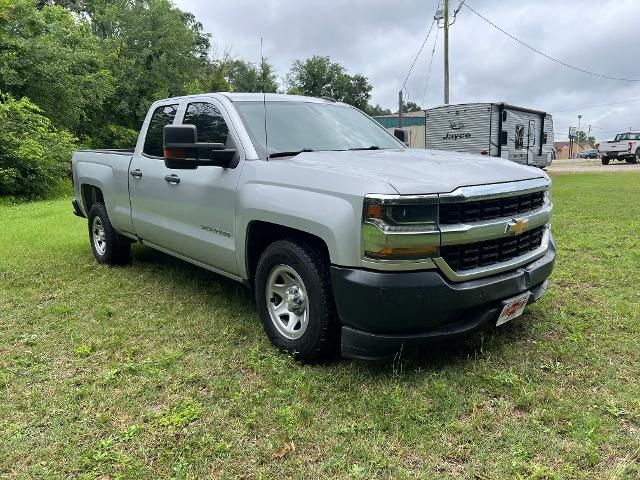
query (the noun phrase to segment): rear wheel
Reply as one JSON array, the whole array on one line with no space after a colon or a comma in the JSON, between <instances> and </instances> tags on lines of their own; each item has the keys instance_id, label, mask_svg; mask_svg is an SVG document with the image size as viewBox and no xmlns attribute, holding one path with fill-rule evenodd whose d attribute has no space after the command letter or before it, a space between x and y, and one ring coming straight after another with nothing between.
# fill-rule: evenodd
<instances>
[{"instance_id":1,"label":"rear wheel","mask_svg":"<svg viewBox=\"0 0 640 480\"><path fill-rule=\"evenodd\" d=\"M604 155L601 159L602 165L609 165L610 159L609 157L604 157Z\"/></svg>"},{"instance_id":2,"label":"rear wheel","mask_svg":"<svg viewBox=\"0 0 640 480\"><path fill-rule=\"evenodd\" d=\"M640 149L639 147L636 151L631 163L638 164L640 163Z\"/></svg>"},{"instance_id":3,"label":"rear wheel","mask_svg":"<svg viewBox=\"0 0 640 480\"><path fill-rule=\"evenodd\" d=\"M279 240L268 246L258 262L255 279L255 291L257 308L267 335L273 344L282 350L293 354L297 359L305 361L316 361L335 354L338 346L338 324L331 287L328 265L313 248L305 243L286 240Z\"/></svg>"},{"instance_id":4,"label":"rear wheel","mask_svg":"<svg viewBox=\"0 0 640 480\"><path fill-rule=\"evenodd\" d=\"M128 262L131 245L131 241L119 235L113 228L107 214L106 207L101 203L96 203L90 208L88 216L89 238L94 256L98 263L112 265L121 265Z\"/></svg>"}]
</instances>

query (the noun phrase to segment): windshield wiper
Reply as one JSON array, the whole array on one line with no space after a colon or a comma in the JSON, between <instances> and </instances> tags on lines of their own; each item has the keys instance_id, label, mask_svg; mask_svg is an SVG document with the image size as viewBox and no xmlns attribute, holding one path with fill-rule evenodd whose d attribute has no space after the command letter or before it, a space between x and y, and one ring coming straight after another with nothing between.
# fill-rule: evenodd
<instances>
[{"instance_id":1,"label":"windshield wiper","mask_svg":"<svg viewBox=\"0 0 640 480\"><path fill-rule=\"evenodd\" d=\"M372 146L366 147L361 147L351 148L347 149L350 151L367 150L379 150L380 148L379 146L373 145Z\"/></svg>"},{"instance_id":2,"label":"windshield wiper","mask_svg":"<svg viewBox=\"0 0 640 480\"><path fill-rule=\"evenodd\" d=\"M307 148L306 148L296 151L292 151L276 152L269 154L268 153L268 158L273 158L295 156L305 152L312 152L315 150Z\"/></svg>"}]
</instances>

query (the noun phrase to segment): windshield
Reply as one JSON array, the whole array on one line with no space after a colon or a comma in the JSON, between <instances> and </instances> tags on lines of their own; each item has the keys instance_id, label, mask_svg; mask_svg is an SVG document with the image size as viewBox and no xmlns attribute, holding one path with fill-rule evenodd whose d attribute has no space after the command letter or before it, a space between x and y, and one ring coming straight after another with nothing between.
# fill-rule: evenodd
<instances>
[{"instance_id":1,"label":"windshield","mask_svg":"<svg viewBox=\"0 0 640 480\"><path fill-rule=\"evenodd\" d=\"M382 126L359 111L348 106L306 102L271 102L266 103L268 135L265 142L265 105L261 102L238 102L234 103L241 116L258 154L262 158L268 157L265 146L268 142L269 155L285 152L316 151L324 151L373 148L390 149L404 148L404 145L387 132Z\"/></svg>"}]
</instances>

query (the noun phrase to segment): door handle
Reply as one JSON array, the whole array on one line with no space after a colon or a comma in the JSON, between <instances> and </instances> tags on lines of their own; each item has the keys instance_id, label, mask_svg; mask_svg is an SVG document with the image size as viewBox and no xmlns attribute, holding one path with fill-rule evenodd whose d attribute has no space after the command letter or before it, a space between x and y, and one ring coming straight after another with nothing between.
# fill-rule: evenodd
<instances>
[{"instance_id":1,"label":"door handle","mask_svg":"<svg viewBox=\"0 0 640 480\"><path fill-rule=\"evenodd\" d=\"M165 178L166 181L171 184L176 184L180 183L180 177L175 174L169 174L171 175L166 175Z\"/></svg>"},{"instance_id":2,"label":"door handle","mask_svg":"<svg viewBox=\"0 0 640 480\"><path fill-rule=\"evenodd\" d=\"M130 175L135 178L141 178L142 176L143 175L141 170L140 169L136 169L131 171L130 170Z\"/></svg>"}]
</instances>

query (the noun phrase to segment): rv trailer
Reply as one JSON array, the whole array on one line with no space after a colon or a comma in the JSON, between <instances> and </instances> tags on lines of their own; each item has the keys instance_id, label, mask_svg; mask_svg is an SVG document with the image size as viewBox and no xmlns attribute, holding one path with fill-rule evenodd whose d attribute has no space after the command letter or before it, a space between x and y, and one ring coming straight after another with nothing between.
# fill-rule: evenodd
<instances>
[{"instance_id":1,"label":"rv trailer","mask_svg":"<svg viewBox=\"0 0 640 480\"><path fill-rule=\"evenodd\" d=\"M465 152L500 157L522 164L543 168L551 165L554 156L554 140L552 115L544 112L502 103L467 103L469 104L446 105L425 110L425 147L431 149Z\"/></svg>"}]
</instances>

